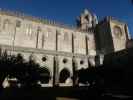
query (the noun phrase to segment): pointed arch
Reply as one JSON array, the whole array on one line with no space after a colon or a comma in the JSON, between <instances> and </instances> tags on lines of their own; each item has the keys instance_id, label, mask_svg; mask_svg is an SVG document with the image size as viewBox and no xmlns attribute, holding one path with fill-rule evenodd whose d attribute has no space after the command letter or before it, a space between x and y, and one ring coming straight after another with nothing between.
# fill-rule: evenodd
<instances>
[{"instance_id":1,"label":"pointed arch","mask_svg":"<svg viewBox=\"0 0 133 100\"><path fill-rule=\"evenodd\" d=\"M66 81L70 76L70 71L66 68L65 68L61 70L59 77L59 82L61 83L65 83Z\"/></svg>"}]
</instances>

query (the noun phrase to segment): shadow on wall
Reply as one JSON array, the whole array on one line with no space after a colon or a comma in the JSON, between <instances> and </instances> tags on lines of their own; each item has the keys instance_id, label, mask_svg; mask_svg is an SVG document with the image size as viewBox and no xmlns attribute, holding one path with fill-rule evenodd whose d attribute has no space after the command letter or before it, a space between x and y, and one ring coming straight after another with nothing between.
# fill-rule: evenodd
<instances>
[{"instance_id":1,"label":"shadow on wall","mask_svg":"<svg viewBox=\"0 0 133 100\"><path fill-rule=\"evenodd\" d=\"M7 51L3 52L0 51L0 85L2 89L2 85L8 84L9 87L9 83L5 82L6 81L10 82L10 84L12 83L16 84L17 87L26 87L41 86L41 84L48 84L52 77L51 78L50 71L46 68L48 67L43 67L43 68L30 57L29 56L29 61L25 61L24 57L20 54L14 55L7 55ZM76 79L78 82L79 85L80 83L86 85L92 85L96 84L97 80L99 80L101 78L98 72L99 72L97 68L95 67L90 67L86 69L82 69L75 72L76 76ZM65 68L60 72L59 77L59 83L69 85L71 84L72 85L75 80L74 81L74 76L75 76L74 74L72 78L69 70ZM4 82L5 84L2 83Z\"/></svg>"},{"instance_id":2,"label":"shadow on wall","mask_svg":"<svg viewBox=\"0 0 133 100\"><path fill-rule=\"evenodd\" d=\"M34 60L29 57L29 61L25 61L25 60L21 54L13 55L9 55L8 56L7 51L3 51L5 52L0 52L0 88L5 87L4 85L10 86L11 84L16 83L16 87L26 87L39 86L38 81L40 81L42 83L48 83L51 78L49 70L48 70L45 68L41 68L39 64L34 61Z\"/></svg>"}]
</instances>

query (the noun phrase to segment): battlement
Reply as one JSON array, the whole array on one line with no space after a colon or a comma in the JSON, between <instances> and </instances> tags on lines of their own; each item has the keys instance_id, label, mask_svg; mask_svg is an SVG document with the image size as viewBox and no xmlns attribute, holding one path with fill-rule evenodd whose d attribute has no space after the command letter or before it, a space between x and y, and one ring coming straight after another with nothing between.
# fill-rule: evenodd
<instances>
[{"instance_id":1,"label":"battlement","mask_svg":"<svg viewBox=\"0 0 133 100\"><path fill-rule=\"evenodd\" d=\"M21 12L16 11L12 11L5 9L0 9L0 14L12 16L18 17L24 19L26 19L38 22L38 23L42 23L56 26L66 28L75 29L75 27L73 26L68 25L58 22L57 22L53 20L51 20L44 18L37 17L25 14Z\"/></svg>"},{"instance_id":2,"label":"battlement","mask_svg":"<svg viewBox=\"0 0 133 100\"><path fill-rule=\"evenodd\" d=\"M82 30L77 28L76 26L70 25L65 24L60 22L56 22L55 20L50 20L46 18L36 17L31 15L25 14L22 12L15 11L11 11L6 9L1 9L0 7L0 14L11 16L19 17L20 18L29 20L34 21L36 22L45 24L59 27L67 29L69 29L81 32L87 32L91 33L94 32L93 29L89 29L85 31Z\"/></svg>"}]
</instances>

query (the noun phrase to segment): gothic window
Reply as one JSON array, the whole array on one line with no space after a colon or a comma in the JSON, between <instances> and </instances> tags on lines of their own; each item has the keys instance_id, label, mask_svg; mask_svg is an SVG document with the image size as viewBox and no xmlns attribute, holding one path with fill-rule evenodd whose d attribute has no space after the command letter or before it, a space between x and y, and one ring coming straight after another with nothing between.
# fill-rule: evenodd
<instances>
[{"instance_id":1,"label":"gothic window","mask_svg":"<svg viewBox=\"0 0 133 100\"><path fill-rule=\"evenodd\" d=\"M3 24L3 28L4 30L8 29L10 23L9 19L5 19Z\"/></svg>"},{"instance_id":2,"label":"gothic window","mask_svg":"<svg viewBox=\"0 0 133 100\"><path fill-rule=\"evenodd\" d=\"M16 21L16 27L19 28L21 27L21 21L17 20Z\"/></svg>"}]
</instances>

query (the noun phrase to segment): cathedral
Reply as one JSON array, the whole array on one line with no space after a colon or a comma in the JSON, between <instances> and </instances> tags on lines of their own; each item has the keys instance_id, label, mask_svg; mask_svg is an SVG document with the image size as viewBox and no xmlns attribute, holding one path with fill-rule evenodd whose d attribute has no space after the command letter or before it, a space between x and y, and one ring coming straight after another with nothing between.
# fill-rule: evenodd
<instances>
[{"instance_id":1,"label":"cathedral","mask_svg":"<svg viewBox=\"0 0 133 100\"><path fill-rule=\"evenodd\" d=\"M43 84L45 86L52 86L56 84L60 86L73 86L73 82L72 82L71 78L74 74L74 70L86 69L90 67L95 67L101 65L104 58L104 55L109 53L116 52L121 50L126 49L127 42L132 38L129 33L127 24L112 17L108 16L102 20L98 22L97 16L93 13L85 9L81 14L76 20L76 26L72 27L56 23L55 21L37 18L19 13L2 10L0 10L0 47L2 50L6 50L9 55L14 55L21 54L27 62L31 56L41 67L41 68L45 69L49 76L51 77L47 83ZM67 76L66 80L61 80L61 78L65 77Z\"/></svg>"}]
</instances>

